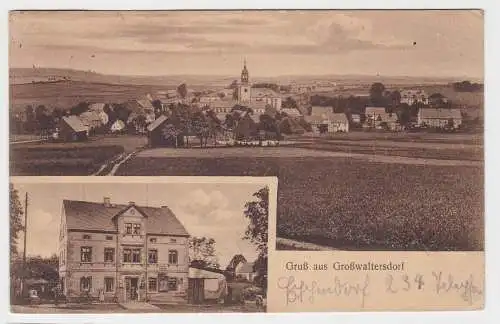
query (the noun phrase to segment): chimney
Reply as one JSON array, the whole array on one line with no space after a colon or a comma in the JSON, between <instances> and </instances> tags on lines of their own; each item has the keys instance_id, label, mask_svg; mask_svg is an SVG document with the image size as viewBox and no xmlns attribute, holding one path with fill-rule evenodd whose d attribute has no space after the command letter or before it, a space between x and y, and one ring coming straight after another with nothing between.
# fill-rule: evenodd
<instances>
[{"instance_id":1,"label":"chimney","mask_svg":"<svg viewBox=\"0 0 500 324\"><path fill-rule=\"evenodd\" d=\"M111 201L109 197L104 197L103 202L104 206L106 207L110 207L111 205Z\"/></svg>"},{"instance_id":2,"label":"chimney","mask_svg":"<svg viewBox=\"0 0 500 324\"><path fill-rule=\"evenodd\" d=\"M130 205L128 206L134 206L135 204L135 202L131 201L130 200L128 204Z\"/></svg>"}]
</instances>

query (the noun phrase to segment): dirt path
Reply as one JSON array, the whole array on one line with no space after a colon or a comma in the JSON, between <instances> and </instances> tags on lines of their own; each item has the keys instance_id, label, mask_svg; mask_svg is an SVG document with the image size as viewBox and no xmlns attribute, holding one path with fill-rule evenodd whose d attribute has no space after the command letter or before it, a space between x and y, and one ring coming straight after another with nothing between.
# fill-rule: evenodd
<instances>
[{"instance_id":1,"label":"dirt path","mask_svg":"<svg viewBox=\"0 0 500 324\"><path fill-rule=\"evenodd\" d=\"M279 250L284 250L288 249L293 250L302 250L323 251L329 251L338 250L331 247L319 245L311 243L302 242L290 239L276 237L276 243L279 245L286 247L287 248L282 248Z\"/></svg>"}]
</instances>

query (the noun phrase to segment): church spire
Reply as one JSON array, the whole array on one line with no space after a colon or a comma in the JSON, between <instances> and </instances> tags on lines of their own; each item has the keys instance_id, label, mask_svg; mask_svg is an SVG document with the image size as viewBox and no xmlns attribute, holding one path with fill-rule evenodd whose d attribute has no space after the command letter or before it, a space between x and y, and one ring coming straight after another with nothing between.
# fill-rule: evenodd
<instances>
[{"instance_id":1,"label":"church spire","mask_svg":"<svg viewBox=\"0 0 500 324\"><path fill-rule=\"evenodd\" d=\"M241 73L241 82L244 83L248 83L249 81L249 73L246 64L246 57L244 60L244 65L243 69Z\"/></svg>"}]
</instances>

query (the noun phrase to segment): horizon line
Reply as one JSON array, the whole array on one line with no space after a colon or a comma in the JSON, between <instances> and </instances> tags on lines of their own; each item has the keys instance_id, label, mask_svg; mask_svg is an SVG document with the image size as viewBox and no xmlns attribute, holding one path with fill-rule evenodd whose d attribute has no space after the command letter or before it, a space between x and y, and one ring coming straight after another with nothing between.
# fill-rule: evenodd
<instances>
[{"instance_id":1,"label":"horizon line","mask_svg":"<svg viewBox=\"0 0 500 324\"><path fill-rule=\"evenodd\" d=\"M385 78L409 78L416 79L414 78L431 79L468 79L481 80L484 84L484 77L465 75L444 75L440 76L434 75L427 76L423 75L401 75L389 74L385 75L383 74L375 75L371 74L347 73L342 74L326 73L324 74L279 74L274 76L264 75L254 75L254 78L265 78L298 77L325 77L329 76L334 77L362 77ZM9 72L13 69L22 69L26 70L39 69L49 69L88 73L102 76L131 77L147 78L162 77L182 77L186 76L195 77L225 77L238 79L240 76L233 76L228 74L200 73L195 74L191 73L179 74L125 74L105 73L90 69L88 70L68 68L58 67L34 67L9 66ZM9 73L9 79L11 76Z\"/></svg>"}]
</instances>

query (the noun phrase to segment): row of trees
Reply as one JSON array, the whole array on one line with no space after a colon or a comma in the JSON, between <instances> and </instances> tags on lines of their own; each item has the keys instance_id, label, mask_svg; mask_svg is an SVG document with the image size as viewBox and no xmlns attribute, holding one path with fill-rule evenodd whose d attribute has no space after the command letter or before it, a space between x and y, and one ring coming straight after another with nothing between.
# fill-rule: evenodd
<instances>
[{"instance_id":1,"label":"row of trees","mask_svg":"<svg viewBox=\"0 0 500 324\"><path fill-rule=\"evenodd\" d=\"M484 85L482 84L477 83L473 83L467 80L459 82L457 82L453 83L453 87L455 91L460 92L470 92L481 91L484 89Z\"/></svg>"}]
</instances>

